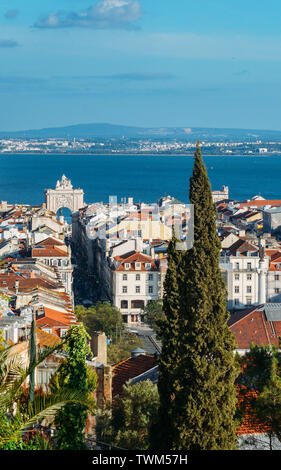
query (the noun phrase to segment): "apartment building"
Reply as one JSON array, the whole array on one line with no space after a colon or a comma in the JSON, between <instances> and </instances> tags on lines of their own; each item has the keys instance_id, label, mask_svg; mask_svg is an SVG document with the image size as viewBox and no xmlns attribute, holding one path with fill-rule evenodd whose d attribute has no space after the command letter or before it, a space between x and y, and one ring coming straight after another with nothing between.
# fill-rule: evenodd
<instances>
[{"instance_id":1,"label":"apartment building","mask_svg":"<svg viewBox=\"0 0 281 470\"><path fill-rule=\"evenodd\" d=\"M114 257L114 264L112 268L112 283L113 305L119 308L126 323L135 323L140 321L140 316L144 308L150 300L158 300L161 289L161 273L158 262L149 256L144 255L138 252L134 252L119 256Z\"/></svg>"}]
</instances>

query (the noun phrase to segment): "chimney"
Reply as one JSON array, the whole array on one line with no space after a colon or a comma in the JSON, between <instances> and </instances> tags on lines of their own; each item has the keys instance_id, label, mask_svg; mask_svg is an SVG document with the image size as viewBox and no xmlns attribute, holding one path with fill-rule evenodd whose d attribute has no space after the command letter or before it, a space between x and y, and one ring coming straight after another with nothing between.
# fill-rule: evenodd
<instances>
[{"instance_id":1,"label":"chimney","mask_svg":"<svg viewBox=\"0 0 281 470\"><path fill-rule=\"evenodd\" d=\"M92 337L91 340L91 349L96 360L98 362L102 364L107 364L107 338L104 332L95 332Z\"/></svg>"}]
</instances>

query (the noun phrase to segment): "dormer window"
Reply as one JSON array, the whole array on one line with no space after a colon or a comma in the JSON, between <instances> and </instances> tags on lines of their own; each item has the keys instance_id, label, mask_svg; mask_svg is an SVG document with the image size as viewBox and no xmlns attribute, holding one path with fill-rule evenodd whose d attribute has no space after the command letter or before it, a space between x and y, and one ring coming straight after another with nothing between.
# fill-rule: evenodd
<instances>
[{"instance_id":1,"label":"dormer window","mask_svg":"<svg viewBox=\"0 0 281 470\"><path fill-rule=\"evenodd\" d=\"M131 263L125 263L125 269L128 270L129 270L131 265L129 264Z\"/></svg>"},{"instance_id":2,"label":"dormer window","mask_svg":"<svg viewBox=\"0 0 281 470\"><path fill-rule=\"evenodd\" d=\"M145 263L145 268L146 270L150 270L151 268L151 263Z\"/></svg>"},{"instance_id":3,"label":"dormer window","mask_svg":"<svg viewBox=\"0 0 281 470\"><path fill-rule=\"evenodd\" d=\"M136 270L140 270L141 268L141 263L140 262L136 262L135 264L135 268Z\"/></svg>"}]
</instances>

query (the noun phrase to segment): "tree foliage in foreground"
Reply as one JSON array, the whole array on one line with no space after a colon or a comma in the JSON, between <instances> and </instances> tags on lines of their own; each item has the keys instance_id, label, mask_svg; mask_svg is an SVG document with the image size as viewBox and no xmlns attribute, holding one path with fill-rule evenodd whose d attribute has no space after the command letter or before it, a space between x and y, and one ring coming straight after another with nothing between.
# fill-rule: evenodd
<instances>
[{"instance_id":1,"label":"tree foliage in foreground","mask_svg":"<svg viewBox=\"0 0 281 470\"><path fill-rule=\"evenodd\" d=\"M246 387L246 390L253 390L257 391L257 396L252 399L251 404L252 409L257 415L261 423L264 423L268 428L266 434L268 434L270 450L272 446L273 439L276 438L281 442L281 353L275 345L263 346L251 345L250 351L240 358L241 373L238 378L237 383ZM242 406L242 416L244 411Z\"/></svg>"},{"instance_id":2,"label":"tree foliage in foreground","mask_svg":"<svg viewBox=\"0 0 281 470\"><path fill-rule=\"evenodd\" d=\"M36 450L49 448L49 442L41 435L36 430L36 426L45 422L52 423L57 413L68 403L82 403L89 408L90 405L85 394L78 391L61 391L50 393L43 393L39 390L36 390L32 406L30 406L29 389L26 384L28 379L33 371L39 365L63 346L63 342L54 348L39 352L36 362L31 363L27 365L19 353L16 345L0 351L0 449L7 450Z\"/></svg>"},{"instance_id":3,"label":"tree foliage in foreground","mask_svg":"<svg viewBox=\"0 0 281 470\"><path fill-rule=\"evenodd\" d=\"M114 446L133 450L149 448L149 430L151 426L156 420L159 403L159 396L157 388L150 380L134 384L124 385L122 395L115 400L111 410L107 410L101 413L98 419L97 431L98 439Z\"/></svg>"},{"instance_id":4,"label":"tree foliage in foreground","mask_svg":"<svg viewBox=\"0 0 281 470\"><path fill-rule=\"evenodd\" d=\"M199 146L197 146L192 177L191 176L189 199L194 206L194 246L180 256L173 240L170 246L167 280L165 284L164 310L166 319L161 328L162 350L159 362L159 383L160 405L159 420L151 435L153 448L175 450L228 450L235 449L237 445L235 416L237 400L235 381L238 374L238 369L234 358L235 338L227 326L229 316L226 305L226 290L219 265L220 245L216 228L216 211L213 203L211 189Z\"/></svg>"},{"instance_id":5,"label":"tree foliage in foreground","mask_svg":"<svg viewBox=\"0 0 281 470\"><path fill-rule=\"evenodd\" d=\"M70 328L67 336L65 348L68 354L67 358L59 367L56 380L58 386L62 389L84 393L90 399L91 393L96 389L97 378L95 374L89 373L86 362L87 355L91 353L88 344L89 337L83 325L75 325ZM55 424L57 431L56 445L58 449L65 450L81 450L85 449L85 441L84 430L86 423L88 413L88 409L84 404L74 403L68 403L57 415L55 419ZM53 387L55 382L53 380Z\"/></svg>"}]
</instances>

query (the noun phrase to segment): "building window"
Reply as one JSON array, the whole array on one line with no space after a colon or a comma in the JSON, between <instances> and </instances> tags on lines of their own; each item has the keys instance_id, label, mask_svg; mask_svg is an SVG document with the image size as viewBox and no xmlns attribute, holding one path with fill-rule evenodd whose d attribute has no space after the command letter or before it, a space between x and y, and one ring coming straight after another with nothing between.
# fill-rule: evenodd
<instances>
[{"instance_id":1,"label":"building window","mask_svg":"<svg viewBox=\"0 0 281 470\"><path fill-rule=\"evenodd\" d=\"M123 281L127 281L127 277L128 279L127 275L128 274L123 274Z\"/></svg>"},{"instance_id":2,"label":"building window","mask_svg":"<svg viewBox=\"0 0 281 470\"><path fill-rule=\"evenodd\" d=\"M148 280L151 281L153 280L153 274L149 274L148 276Z\"/></svg>"},{"instance_id":3,"label":"building window","mask_svg":"<svg viewBox=\"0 0 281 470\"><path fill-rule=\"evenodd\" d=\"M151 264L150 263L146 263L145 266L146 270L150 270L151 268Z\"/></svg>"},{"instance_id":4,"label":"building window","mask_svg":"<svg viewBox=\"0 0 281 470\"><path fill-rule=\"evenodd\" d=\"M152 295L153 291L153 286L149 286L149 293L151 293Z\"/></svg>"},{"instance_id":5,"label":"building window","mask_svg":"<svg viewBox=\"0 0 281 470\"><path fill-rule=\"evenodd\" d=\"M235 305L239 305L239 299L236 298L234 301Z\"/></svg>"},{"instance_id":6,"label":"building window","mask_svg":"<svg viewBox=\"0 0 281 470\"><path fill-rule=\"evenodd\" d=\"M122 288L122 292L125 293L127 293L127 286L123 286Z\"/></svg>"},{"instance_id":7,"label":"building window","mask_svg":"<svg viewBox=\"0 0 281 470\"><path fill-rule=\"evenodd\" d=\"M238 272L239 270L239 263L235 263L235 268Z\"/></svg>"},{"instance_id":8,"label":"building window","mask_svg":"<svg viewBox=\"0 0 281 470\"><path fill-rule=\"evenodd\" d=\"M128 270L130 269L130 263L125 263L125 269Z\"/></svg>"},{"instance_id":9,"label":"building window","mask_svg":"<svg viewBox=\"0 0 281 470\"><path fill-rule=\"evenodd\" d=\"M250 297L246 297L246 303L247 305L251 305L252 303L252 298Z\"/></svg>"},{"instance_id":10,"label":"building window","mask_svg":"<svg viewBox=\"0 0 281 470\"><path fill-rule=\"evenodd\" d=\"M277 295L280 291L280 289L279 288L275 288L275 292Z\"/></svg>"},{"instance_id":11,"label":"building window","mask_svg":"<svg viewBox=\"0 0 281 470\"><path fill-rule=\"evenodd\" d=\"M135 268L136 270L140 270L141 268L141 263L140 262L136 262L135 264Z\"/></svg>"},{"instance_id":12,"label":"building window","mask_svg":"<svg viewBox=\"0 0 281 470\"><path fill-rule=\"evenodd\" d=\"M239 280L240 276L239 274L235 274L235 280Z\"/></svg>"},{"instance_id":13,"label":"building window","mask_svg":"<svg viewBox=\"0 0 281 470\"><path fill-rule=\"evenodd\" d=\"M251 286L247 286L247 293L251 293L252 291L252 290Z\"/></svg>"},{"instance_id":14,"label":"building window","mask_svg":"<svg viewBox=\"0 0 281 470\"><path fill-rule=\"evenodd\" d=\"M131 303L131 308L134 309L144 309L144 301L142 300L133 300Z\"/></svg>"},{"instance_id":15,"label":"building window","mask_svg":"<svg viewBox=\"0 0 281 470\"><path fill-rule=\"evenodd\" d=\"M140 281L140 274L136 274L136 281Z\"/></svg>"},{"instance_id":16,"label":"building window","mask_svg":"<svg viewBox=\"0 0 281 470\"><path fill-rule=\"evenodd\" d=\"M141 287L140 286L136 286L136 293L140 293L141 291Z\"/></svg>"},{"instance_id":17,"label":"building window","mask_svg":"<svg viewBox=\"0 0 281 470\"><path fill-rule=\"evenodd\" d=\"M247 263L247 270L249 270L249 272L252 268L252 264L251 263Z\"/></svg>"},{"instance_id":18,"label":"building window","mask_svg":"<svg viewBox=\"0 0 281 470\"><path fill-rule=\"evenodd\" d=\"M239 286L235 286L235 293L239 293Z\"/></svg>"},{"instance_id":19,"label":"building window","mask_svg":"<svg viewBox=\"0 0 281 470\"><path fill-rule=\"evenodd\" d=\"M275 275L275 280L279 280L279 275Z\"/></svg>"},{"instance_id":20,"label":"building window","mask_svg":"<svg viewBox=\"0 0 281 470\"><path fill-rule=\"evenodd\" d=\"M128 309L128 301L126 300L122 300L121 303L121 309Z\"/></svg>"},{"instance_id":21,"label":"building window","mask_svg":"<svg viewBox=\"0 0 281 470\"><path fill-rule=\"evenodd\" d=\"M247 280L252 280L252 275L251 274L247 274Z\"/></svg>"}]
</instances>

